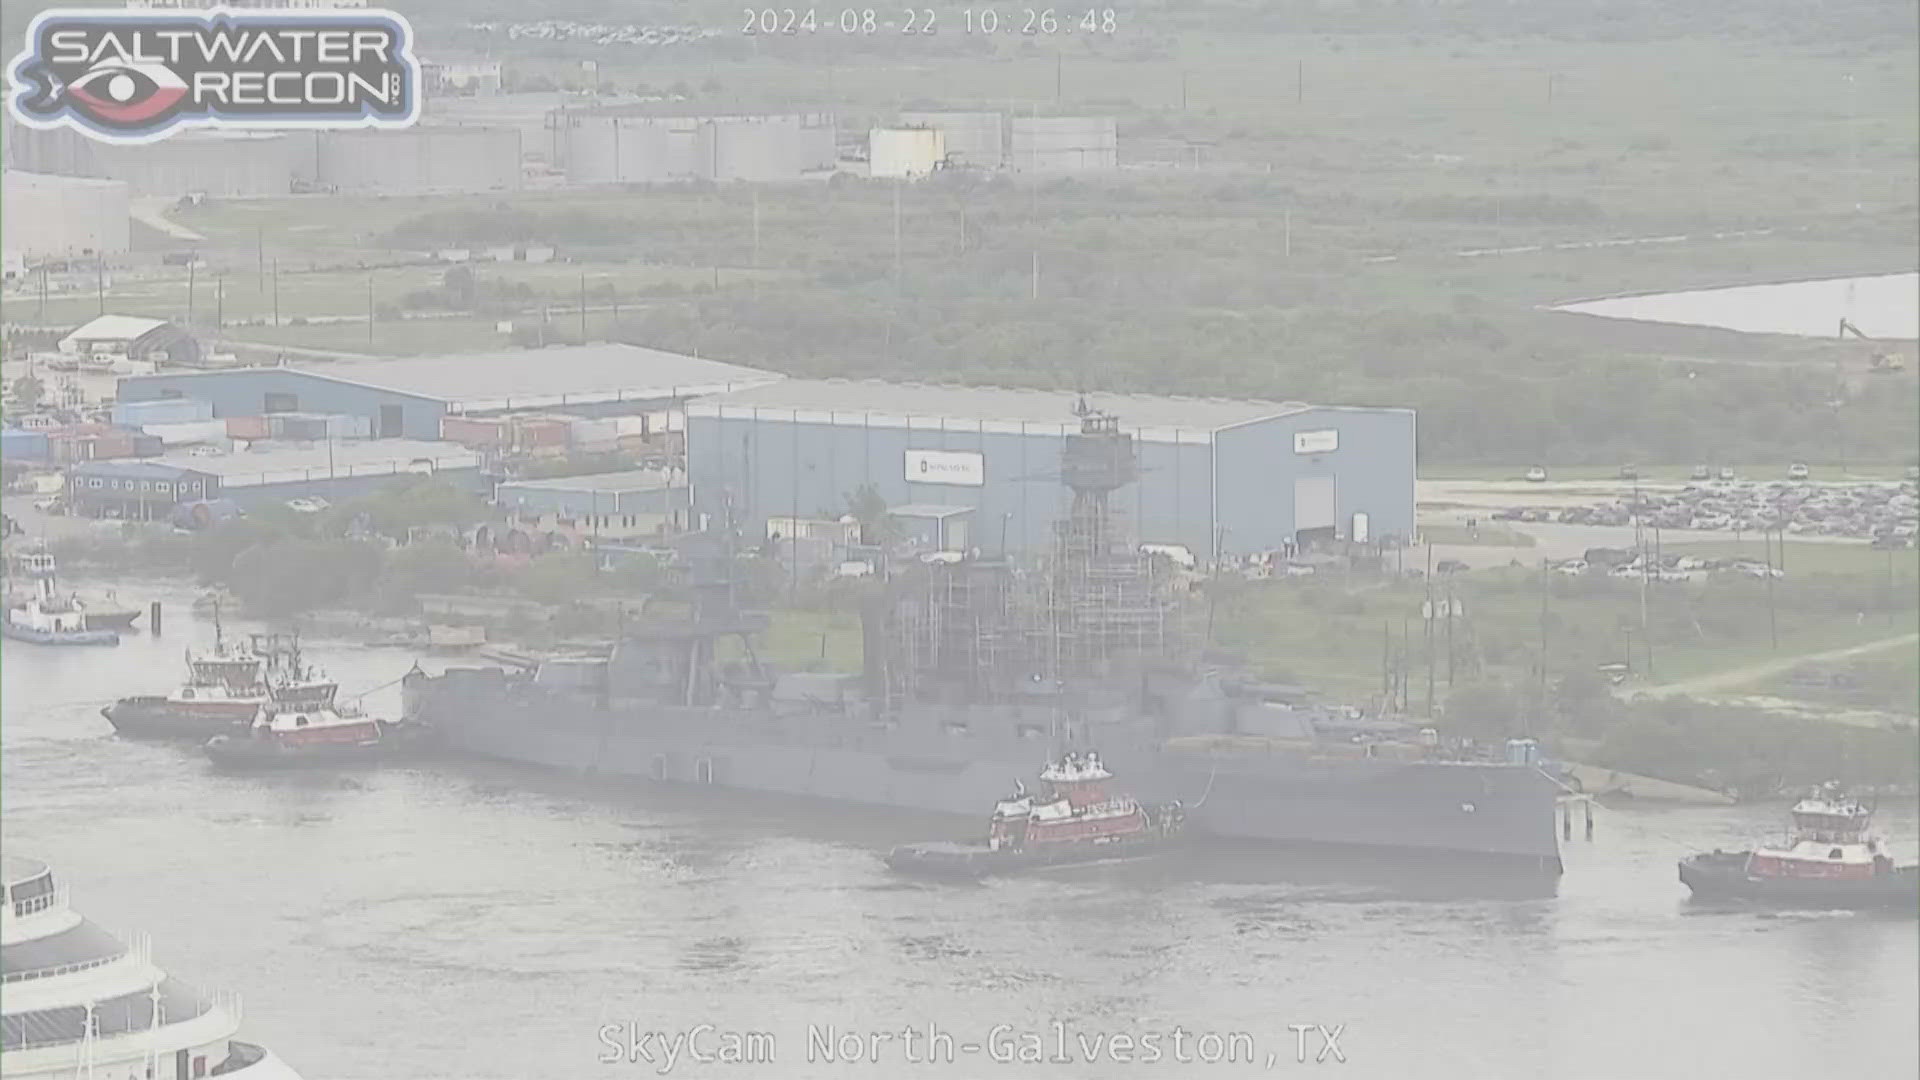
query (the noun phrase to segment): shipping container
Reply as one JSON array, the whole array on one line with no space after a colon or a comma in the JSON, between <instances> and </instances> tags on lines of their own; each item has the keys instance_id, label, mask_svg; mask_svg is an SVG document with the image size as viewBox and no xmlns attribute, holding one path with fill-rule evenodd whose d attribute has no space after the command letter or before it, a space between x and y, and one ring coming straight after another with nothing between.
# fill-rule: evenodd
<instances>
[{"instance_id":1,"label":"shipping container","mask_svg":"<svg viewBox=\"0 0 1920 1080\"><path fill-rule=\"evenodd\" d=\"M571 433L569 421L564 418L541 416L512 417L513 436L512 444L516 449L527 450L542 448L563 448L568 445Z\"/></svg>"},{"instance_id":2,"label":"shipping container","mask_svg":"<svg viewBox=\"0 0 1920 1080\"><path fill-rule=\"evenodd\" d=\"M210 420L213 416L212 404L205 400L189 398L176 398L116 403L112 408L111 417L114 424L128 427L143 428L149 425L185 423Z\"/></svg>"},{"instance_id":3,"label":"shipping container","mask_svg":"<svg viewBox=\"0 0 1920 1080\"><path fill-rule=\"evenodd\" d=\"M45 431L30 431L14 428L0 429L0 459L11 461L45 461L49 455L48 437Z\"/></svg>"},{"instance_id":4,"label":"shipping container","mask_svg":"<svg viewBox=\"0 0 1920 1080\"><path fill-rule=\"evenodd\" d=\"M508 440L509 430L507 421L497 418L474 418L452 415L448 415L441 418L440 439L459 443L470 448L499 448L505 446Z\"/></svg>"},{"instance_id":5,"label":"shipping container","mask_svg":"<svg viewBox=\"0 0 1920 1080\"><path fill-rule=\"evenodd\" d=\"M227 434L231 438L253 440L269 438L270 430L268 419L264 416L226 417Z\"/></svg>"},{"instance_id":6,"label":"shipping container","mask_svg":"<svg viewBox=\"0 0 1920 1080\"><path fill-rule=\"evenodd\" d=\"M229 436L226 421L215 419L205 419L190 422L168 423L151 423L141 426L144 432L160 439L163 444L169 446L208 443L224 443Z\"/></svg>"}]
</instances>

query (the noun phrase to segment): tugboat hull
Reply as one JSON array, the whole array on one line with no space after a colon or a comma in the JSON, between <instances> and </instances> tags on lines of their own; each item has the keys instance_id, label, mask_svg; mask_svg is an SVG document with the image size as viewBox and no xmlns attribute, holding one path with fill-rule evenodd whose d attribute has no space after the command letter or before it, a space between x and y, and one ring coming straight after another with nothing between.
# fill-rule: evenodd
<instances>
[{"instance_id":1,"label":"tugboat hull","mask_svg":"<svg viewBox=\"0 0 1920 1080\"><path fill-rule=\"evenodd\" d=\"M428 741L426 732L411 725L404 727L384 725L380 737L354 742L287 743L275 738L254 738L241 735L217 735L207 742L203 750L216 767L239 771L334 767L375 764L407 757L421 751Z\"/></svg>"},{"instance_id":2,"label":"tugboat hull","mask_svg":"<svg viewBox=\"0 0 1920 1080\"><path fill-rule=\"evenodd\" d=\"M1698 899L1737 899L1792 907L1855 908L1903 907L1914 910L1920 903L1920 867L1906 866L1862 879L1762 877L1750 875L1747 870L1750 851L1702 854L1689 857L1678 864L1679 878Z\"/></svg>"},{"instance_id":3,"label":"tugboat hull","mask_svg":"<svg viewBox=\"0 0 1920 1080\"><path fill-rule=\"evenodd\" d=\"M190 739L202 743L218 735L242 733L257 715L259 705L252 703L211 701L202 703L186 703L159 697L131 697L99 710L120 735L131 737L147 738Z\"/></svg>"},{"instance_id":4,"label":"tugboat hull","mask_svg":"<svg viewBox=\"0 0 1920 1080\"><path fill-rule=\"evenodd\" d=\"M10 639L45 645L119 645L119 634L110 630L96 630L60 631L44 630L10 622L0 624L0 636Z\"/></svg>"}]
</instances>

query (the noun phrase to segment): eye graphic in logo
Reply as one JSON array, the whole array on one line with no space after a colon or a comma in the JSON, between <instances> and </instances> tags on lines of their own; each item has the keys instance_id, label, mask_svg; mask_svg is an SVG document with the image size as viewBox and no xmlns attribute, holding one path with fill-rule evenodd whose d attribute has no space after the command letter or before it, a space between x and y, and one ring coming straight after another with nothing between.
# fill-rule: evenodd
<instances>
[{"instance_id":1,"label":"eye graphic in logo","mask_svg":"<svg viewBox=\"0 0 1920 1080\"><path fill-rule=\"evenodd\" d=\"M142 125L162 116L185 98L188 88L177 74L162 64L104 59L65 86L65 96L75 109L98 121L113 125L130 126Z\"/></svg>"}]
</instances>

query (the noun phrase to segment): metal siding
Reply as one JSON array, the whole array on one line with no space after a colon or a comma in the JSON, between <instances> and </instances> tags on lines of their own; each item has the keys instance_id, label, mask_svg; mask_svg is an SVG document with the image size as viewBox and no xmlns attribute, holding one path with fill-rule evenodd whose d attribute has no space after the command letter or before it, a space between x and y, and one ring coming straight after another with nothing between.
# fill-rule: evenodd
<instances>
[{"instance_id":1,"label":"metal siding","mask_svg":"<svg viewBox=\"0 0 1920 1080\"><path fill-rule=\"evenodd\" d=\"M440 421L446 410L444 402L367 387L354 386L286 369L258 368L212 373L180 375L126 376L119 380L117 394L119 402L135 402L162 399L165 391L176 391L183 397L211 402L215 418L262 415L266 393L289 393L298 397L299 411L362 416L377 422L380 405L401 405L404 438L438 441Z\"/></svg>"},{"instance_id":2,"label":"metal siding","mask_svg":"<svg viewBox=\"0 0 1920 1080\"><path fill-rule=\"evenodd\" d=\"M846 496L870 482L889 506L930 503L971 507L970 542L987 552L998 551L1004 513L1007 547L1017 550L1049 544L1054 522L1066 511L1070 496L1058 479L1062 437L1078 429L1075 424L1025 424L1025 432L982 430L982 424L963 421L930 421L928 426L876 426L863 413L835 413L830 421L804 419L795 425L792 410L771 409L724 416L688 416L689 473L695 509L719 520L731 496L745 536L762 536L768 517L837 518L846 511ZM1212 530L1209 477L1212 447L1199 441L1206 433L1195 430L1192 443L1139 443L1141 479L1115 496L1115 507L1130 517L1140 540L1184 544L1204 559ZM978 452L984 457L986 482L981 486L909 483L902 467L907 449Z\"/></svg>"},{"instance_id":3,"label":"metal siding","mask_svg":"<svg viewBox=\"0 0 1920 1080\"><path fill-rule=\"evenodd\" d=\"M1415 463L1414 414L1409 410L1315 408L1217 431L1219 523L1228 530L1224 549L1236 555L1275 548L1294 536L1293 483L1301 477L1334 477L1337 524L1343 537L1350 531L1352 513L1367 512L1375 539L1410 537L1413 528ZM1293 434L1331 428L1339 431L1339 448L1326 453L1301 455L1293 452Z\"/></svg>"}]
</instances>

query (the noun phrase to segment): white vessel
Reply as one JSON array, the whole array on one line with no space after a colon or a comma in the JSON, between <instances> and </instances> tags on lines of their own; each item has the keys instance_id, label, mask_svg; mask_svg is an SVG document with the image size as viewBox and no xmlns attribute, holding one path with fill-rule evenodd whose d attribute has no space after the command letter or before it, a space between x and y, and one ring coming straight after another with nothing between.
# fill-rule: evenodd
<instances>
[{"instance_id":1,"label":"white vessel","mask_svg":"<svg viewBox=\"0 0 1920 1080\"><path fill-rule=\"evenodd\" d=\"M59 595L56 584L55 559L42 548L27 553L20 560L22 570L35 586L35 595L7 607L0 622L0 636L41 644L64 645L118 645L120 636L114 630L89 627L87 611L76 597Z\"/></svg>"},{"instance_id":2,"label":"white vessel","mask_svg":"<svg viewBox=\"0 0 1920 1080\"><path fill-rule=\"evenodd\" d=\"M246 1080L300 1080L297 1074L265 1048L233 1038L241 1024L238 998L228 995L205 995L177 981L152 964L145 940L123 941L80 916L68 906L66 889L55 884L50 867L35 859L0 857L6 900L0 911L0 1006L0 1076L10 1080L190 1080L206 1077L231 1077Z\"/></svg>"}]
</instances>

